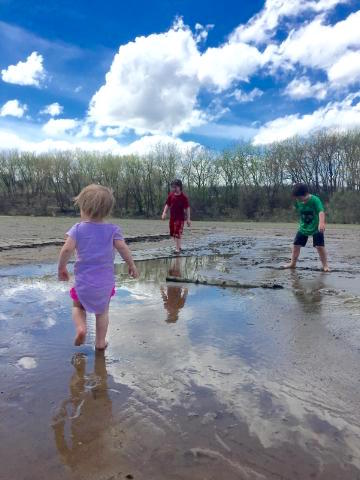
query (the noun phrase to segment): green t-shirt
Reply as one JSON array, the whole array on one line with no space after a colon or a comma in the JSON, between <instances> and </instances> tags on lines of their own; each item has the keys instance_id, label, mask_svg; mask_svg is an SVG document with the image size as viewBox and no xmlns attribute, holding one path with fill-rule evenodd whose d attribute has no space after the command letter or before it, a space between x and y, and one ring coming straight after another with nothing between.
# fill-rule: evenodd
<instances>
[{"instance_id":1,"label":"green t-shirt","mask_svg":"<svg viewBox=\"0 0 360 480\"><path fill-rule=\"evenodd\" d=\"M310 236L314 235L318 231L319 223L319 213L324 211L324 208L320 198L312 194L306 203L296 201L295 206L300 215L300 223L299 230L303 235Z\"/></svg>"}]
</instances>

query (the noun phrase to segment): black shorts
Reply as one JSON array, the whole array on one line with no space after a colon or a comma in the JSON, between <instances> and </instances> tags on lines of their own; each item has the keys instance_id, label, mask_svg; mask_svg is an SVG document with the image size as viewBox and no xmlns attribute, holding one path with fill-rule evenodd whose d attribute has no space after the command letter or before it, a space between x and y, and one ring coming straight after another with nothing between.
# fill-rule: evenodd
<instances>
[{"instance_id":1,"label":"black shorts","mask_svg":"<svg viewBox=\"0 0 360 480\"><path fill-rule=\"evenodd\" d=\"M313 246L316 247L324 247L325 245L324 233L317 231L313 236ZM302 233L298 231L295 237L294 241L294 245L303 247L307 244L308 236L303 234Z\"/></svg>"}]
</instances>

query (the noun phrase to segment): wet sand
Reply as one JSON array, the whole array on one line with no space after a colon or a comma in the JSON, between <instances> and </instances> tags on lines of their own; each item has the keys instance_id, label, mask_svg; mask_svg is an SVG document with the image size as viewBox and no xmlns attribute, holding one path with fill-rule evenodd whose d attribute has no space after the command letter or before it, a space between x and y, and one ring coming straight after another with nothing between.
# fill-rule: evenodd
<instances>
[{"instance_id":1,"label":"wet sand","mask_svg":"<svg viewBox=\"0 0 360 480\"><path fill-rule=\"evenodd\" d=\"M94 354L94 319L89 317L89 333L85 346L78 348L72 346L73 333L67 285L56 281L56 266L50 253L45 264L27 257L26 264L14 266L15 250L1 251L0 256L10 252L14 257L0 268L0 451L1 471L3 479L152 479L156 480L189 479L285 479L360 480L360 414L358 409L360 386L360 275L357 227L330 227L327 237L333 274L322 273L312 247L305 248L297 272L278 270L288 258L289 246L296 225L195 224L193 233L188 232L184 256L171 259L171 244L166 240L133 244L141 272L140 280L128 280L123 264L117 263L117 294L111 304L110 345L105 354ZM275 290L259 288L230 288L165 282L168 275L182 277L190 281L196 278L243 282L254 287L276 283L284 288ZM140 236L143 232L134 230L126 235Z\"/></svg>"}]
</instances>

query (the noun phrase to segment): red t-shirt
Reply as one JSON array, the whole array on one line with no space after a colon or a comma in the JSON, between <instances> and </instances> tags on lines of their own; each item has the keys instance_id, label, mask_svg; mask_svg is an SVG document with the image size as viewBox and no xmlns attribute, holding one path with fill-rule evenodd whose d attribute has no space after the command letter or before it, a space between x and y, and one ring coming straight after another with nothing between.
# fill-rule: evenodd
<instances>
[{"instance_id":1,"label":"red t-shirt","mask_svg":"<svg viewBox=\"0 0 360 480\"><path fill-rule=\"evenodd\" d=\"M178 195L174 193L170 193L167 198L166 205L168 205L170 209L170 218L174 220L183 221L185 220L185 214L184 210L189 209L189 203L188 198L183 192Z\"/></svg>"}]
</instances>

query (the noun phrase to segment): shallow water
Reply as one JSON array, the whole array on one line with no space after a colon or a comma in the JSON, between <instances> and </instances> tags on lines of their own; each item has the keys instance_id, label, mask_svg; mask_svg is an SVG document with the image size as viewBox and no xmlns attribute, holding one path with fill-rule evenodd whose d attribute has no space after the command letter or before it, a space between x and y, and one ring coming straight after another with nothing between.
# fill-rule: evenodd
<instances>
[{"instance_id":1,"label":"shallow water","mask_svg":"<svg viewBox=\"0 0 360 480\"><path fill-rule=\"evenodd\" d=\"M360 347L358 273L350 265L338 264L339 272L328 276L316 271L283 272L272 268L274 259L282 258L281 248L269 246L259 262L257 253L264 248L260 243L249 251L216 255L140 261L141 276L138 281L128 279L123 265L117 265L117 294L111 303L110 344L105 354L94 353L94 323L90 316L87 343L79 349L72 346L73 329L70 316L69 285L55 281L55 265L16 267L1 270L0 321L0 459L3 478L20 480L33 479L191 479L360 479L360 415L358 409ZM236 279L257 285L277 281L285 288L279 290L221 288L189 284L166 283L166 276ZM312 253L304 262L304 268L314 260Z\"/></svg>"}]
</instances>

